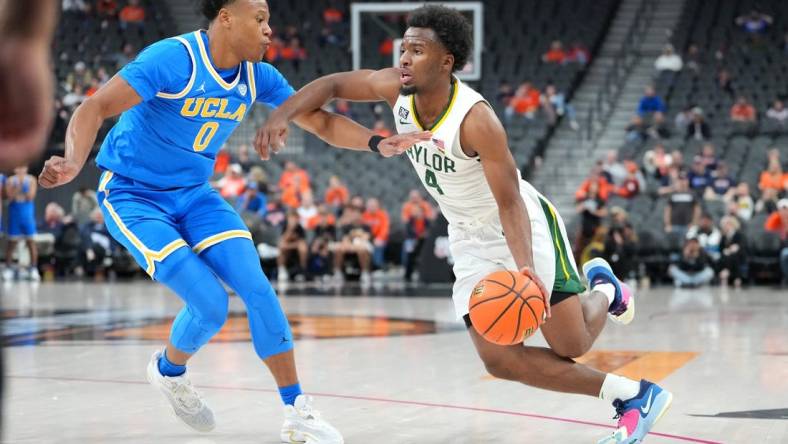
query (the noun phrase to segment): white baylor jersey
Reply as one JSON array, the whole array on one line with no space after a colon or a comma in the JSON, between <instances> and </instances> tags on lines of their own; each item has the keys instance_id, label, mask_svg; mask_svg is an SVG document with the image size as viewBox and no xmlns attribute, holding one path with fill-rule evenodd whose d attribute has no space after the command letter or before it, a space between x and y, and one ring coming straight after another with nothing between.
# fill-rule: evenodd
<instances>
[{"instance_id":1,"label":"white baylor jersey","mask_svg":"<svg viewBox=\"0 0 788 444\"><path fill-rule=\"evenodd\" d=\"M487 102L480 94L455 78L455 86L448 108L432 128L432 140L428 142L419 142L407 150L407 154L425 187L438 203L443 214L451 225L457 228L464 226L471 226L497 219L498 213L497 205L487 181L479 157L468 157L463 151L460 145L460 129L466 115L476 103ZM401 134L423 130L416 113L415 96L399 96L393 110L397 131ZM521 180L520 189L522 195L538 201L538 195L531 185Z\"/></svg>"}]
</instances>

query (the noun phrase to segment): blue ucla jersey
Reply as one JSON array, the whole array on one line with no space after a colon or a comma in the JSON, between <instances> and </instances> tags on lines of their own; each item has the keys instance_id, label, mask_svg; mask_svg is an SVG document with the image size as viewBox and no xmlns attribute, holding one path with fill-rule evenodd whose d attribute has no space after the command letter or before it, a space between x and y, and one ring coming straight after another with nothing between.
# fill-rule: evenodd
<instances>
[{"instance_id":1,"label":"blue ucla jersey","mask_svg":"<svg viewBox=\"0 0 788 444\"><path fill-rule=\"evenodd\" d=\"M265 63L242 62L239 66L228 70L219 70L212 65L207 35L203 30L163 40L148 47L131 63L124 67L118 74L143 98L142 102L123 113L104 141L96 161L101 168L156 188L172 188L192 186L205 182L212 176L216 154L255 103L261 102L276 108L295 91L275 68Z\"/></svg>"}]
</instances>

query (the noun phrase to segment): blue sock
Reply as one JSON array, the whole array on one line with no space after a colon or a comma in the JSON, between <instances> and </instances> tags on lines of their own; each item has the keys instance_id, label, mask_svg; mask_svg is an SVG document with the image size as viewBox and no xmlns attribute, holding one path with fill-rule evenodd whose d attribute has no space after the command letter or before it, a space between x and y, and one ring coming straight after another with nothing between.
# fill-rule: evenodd
<instances>
[{"instance_id":1,"label":"blue sock","mask_svg":"<svg viewBox=\"0 0 788 444\"><path fill-rule=\"evenodd\" d=\"M164 376L171 377L180 376L184 374L186 370L186 366L174 364L168 360L166 354L166 349L162 354L159 360L158 365L159 372Z\"/></svg>"},{"instance_id":2,"label":"blue sock","mask_svg":"<svg viewBox=\"0 0 788 444\"><path fill-rule=\"evenodd\" d=\"M279 387L280 396L282 400L285 405L293 405L298 395L303 394L299 383L297 383L292 385L283 387Z\"/></svg>"}]
</instances>

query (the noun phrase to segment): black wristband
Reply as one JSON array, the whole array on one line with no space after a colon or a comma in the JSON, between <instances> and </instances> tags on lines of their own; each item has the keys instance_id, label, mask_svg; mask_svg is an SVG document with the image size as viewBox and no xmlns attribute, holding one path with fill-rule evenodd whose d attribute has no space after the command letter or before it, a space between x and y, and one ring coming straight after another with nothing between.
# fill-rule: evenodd
<instances>
[{"instance_id":1,"label":"black wristband","mask_svg":"<svg viewBox=\"0 0 788 444\"><path fill-rule=\"evenodd\" d=\"M379 149L379 145L381 141L385 139L385 138L379 135L374 135L369 139L368 146L372 152L380 153Z\"/></svg>"}]
</instances>

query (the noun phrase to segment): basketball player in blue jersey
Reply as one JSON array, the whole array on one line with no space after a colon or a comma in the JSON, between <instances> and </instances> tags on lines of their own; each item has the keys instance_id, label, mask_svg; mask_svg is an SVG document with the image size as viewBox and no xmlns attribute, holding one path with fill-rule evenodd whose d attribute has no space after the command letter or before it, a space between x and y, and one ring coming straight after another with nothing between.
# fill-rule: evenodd
<instances>
[{"instance_id":1,"label":"basketball player in blue jersey","mask_svg":"<svg viewBox=\"0 0 788 444\"><path fill-rule=\"evenodd\" d=\"M251 236L240 217L209 185L216 154L255 103L260 102L276 107L294 93L289 83L271 66L261 62L271 38L268 4L262 0L203 0L201 9L210 22L210 28L153 43L75 111L67 130L65 156L48 159L38 181L45 187L55 187L71 181L83 167L104 119L123 113L104 141L96 161L103 171L97 193L110 233L129 250L149 275L174 291L187 304L174 320L167 348L153 354L147 369L148 381L166 396L179 419L200 432L214 429L214 414L187 378L186 363L222 326L228 314L228 296L219 279L231 287L246 304L254 349L272 373L286 408L281 438L285 442L340 444L344 438L313 409L311 399L301 393L294 357L292 333L272 287L263 273ZM341 116L320 110L297 117L295 122L336 146L366 150L373 132ZM393 136L382 143L393 151L413 144L420 136Z\"/></svg>"},{"instance_id":2,"label":"basketball player in blue jersey","mask_svg":"<svg viewBox=\"0 0 788 444\"><path fill-rule=\"evenodd\" d=\"M36 233L35 208L34 201L37 190L37 185L35 177L28 174L28 166L21 166L14 169L15 174L6 179L5 186L6 195L9 201L8 210L8 241L6 251L6 267L3 273L4 280L12 280L15 276L12 264L13 254L19 241L24 240L29 251L30 261L28 276L30 280L40 281L40 276L37 267L37 247L33 238Z\"/></svg>"},{"instance_id":3,"label":"basketball player in blue jersey","mask_svg":"<svg viewBox=\"0 0 788 444\"><path fill-rule=\"evenodd\" d=\"M412 11L403 39L400 67L376 71L364 70L327 75L307 85L269 116L265 126L258 131L257 149L263 151L280 146L287 133L287 122L302 113L319 109L331 100L384 101L391 106L398 132L405 133L426 129L433 133L429 141L420 141L407 150L409 160L449 223L449 242L455 260L453 297L458 318L464 319L479 357L493 376L548 390L597 396L612 403L619 419L617 432L601 441L631 444L640 442L671 404L672 394L650 381L637 381L596 370L572 360L586 353L604 328L606 318L627 325L634 317L634 292L614 275L608 263L600 258L585 263L583 269L591 289L587 292L572 258L563 222L552 204L520 176L508 146L506 134L497 117L485 99L453 75L465 66L472 44L472 26L460 12L447 7L431 5ZM495 271L518 268L543 290L551 316L540 328L549 347L501 346L484 340L472 327L468 314L471 291L482 278Z\"/></svg>"}]
</instances>

